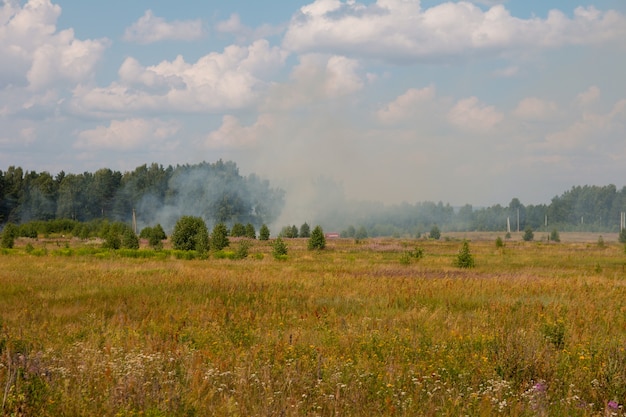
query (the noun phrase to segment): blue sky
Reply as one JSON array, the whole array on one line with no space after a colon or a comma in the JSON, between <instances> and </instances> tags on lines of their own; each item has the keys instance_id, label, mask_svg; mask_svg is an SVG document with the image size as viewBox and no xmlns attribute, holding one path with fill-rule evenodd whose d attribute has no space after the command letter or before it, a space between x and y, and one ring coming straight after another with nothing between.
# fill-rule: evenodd
<instances>
[{"instance_id":1,"label":"blue sky","mask_svg":"<svg viewBox=\"0 0 626 417\"><path fill-rule=\"evenodd\" d=\"M475 205L507 204L515 196L526 204L546 203L574 185L626 185L626 2L619 0L541 1L335 0L255 2L247 0L219 2L31 0L0 2L0 168L14 165L37 171L92 172L103 167L126 171L145 163L180 164L227 159L236 161L242 174L255 173L286 189L291 208L305 207L316 197L314 182L322 176L341 185L347 198L392 203L430 200Z\"/></svg>"}]
</instances>

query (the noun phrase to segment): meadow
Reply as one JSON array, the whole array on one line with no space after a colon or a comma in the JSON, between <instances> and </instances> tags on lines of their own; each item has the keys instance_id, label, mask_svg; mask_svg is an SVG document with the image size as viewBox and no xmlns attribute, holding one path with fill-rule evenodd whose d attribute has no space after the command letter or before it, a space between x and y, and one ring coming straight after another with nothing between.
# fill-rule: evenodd
<instances>
[{"instance_id":1,"label":"meadow","mask_svg":"<svg viewBox=\"0 0 626 417\"><path fill-rule=\"evenodd\" d=\"M306 239L287 239L287 259L273 259L270 243L253 241L248 258L237 260L210 255L205 259L180 259L171 252L142 249L136 253L90 249L80 240L18 240L16 248L0 252L0 395L2 416L387 416L623 416L626 393L626 252L615 236L573 235L561 234L562 243L542 241L524 242L516 235L496 248L496 234L450 235L439 241L403 239L328 240L325 251L308 251ZM464 270L453 265L463 238L468 238L476 267ZM424 257L407 256L419 247Z\"/></svg>"}]
</instances>

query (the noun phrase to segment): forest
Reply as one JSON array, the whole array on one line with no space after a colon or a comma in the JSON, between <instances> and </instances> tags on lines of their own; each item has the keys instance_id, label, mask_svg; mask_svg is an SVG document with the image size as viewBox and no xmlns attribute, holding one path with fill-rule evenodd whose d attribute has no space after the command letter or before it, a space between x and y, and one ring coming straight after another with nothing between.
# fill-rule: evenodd
<instances>
[{"instance_id":1,"label":"forest","mask_svg":"<svg viewBox=\"0 0 626 417\"><path fill-rule=\"evenodd\" d=\"M286 192L254 174L242 177L235 162L220 160L216 162L162 167L158 164L143 165L124 173L106 168L80 174L60 172L54 176L47 172L26 171L19 167L10 166L6 171L0 170L0 228L7 223L22 224L30 221L67 219L84 222L100 219L130 223L135 212L137 224L141 227L160 224L169 231L182 215L193 215L203 218L209 226L221 223L229 225L250 223L257 227L276 222L285 206ZM341 197L327 200L317 208L314 219L301 219L313 224L321 224L326 230L343 231L347 229L365 227L369 236L413 236L428 232L434 224L444 231L506 231L508 222L512 231L530 228L535 230L588 231L619 232L621 213L626 211L626 187L586 185L572 187L546 204L526 205L514 197L506 207L500 204L477 208L467 205L456 207L440 202L422 202L387 205L382 202L349 201Z\"/></svg>"},{"instance_id":2,"label":"forest","mask_svg":"<svg viewBox=\"0 0 626 417\"><path fill-rule=\"evenodd\" d=\"M135 214L138 227L159 224L170 229L182 215L192 215L201 217L211 225L219 223L250 223L256 226L274 221L280 213L284 204L284 191L271 187L269 182L254 175L243 177L234 162L220 160L216 162L164 167L155 163L138 167L132 171L123 173L105 168L92 173L68 174L62 171L55 176L47 172L25 171L18 167L9 167L6 172L0 171L0 224L11 222L17 224L38 220L68 219L83 222L99 219L131 223Z\"/></svg>"}]
</instances>

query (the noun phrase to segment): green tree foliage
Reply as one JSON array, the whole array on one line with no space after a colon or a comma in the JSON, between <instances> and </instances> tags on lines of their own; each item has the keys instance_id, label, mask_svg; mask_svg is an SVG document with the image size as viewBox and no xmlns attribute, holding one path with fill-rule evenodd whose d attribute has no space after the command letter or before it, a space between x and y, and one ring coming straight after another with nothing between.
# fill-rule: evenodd
<instances>
[{"instance_id":1,"label":"green tree foliage","mask_svg":"<svg viewBox=\"0 0 626 417\"><path fill-rule=\"evenodd\" d=\"M499 249L504 247L504 243L501 237L499 236L498 236L495 242L495 244L496 248L500 248Z\"/></svg>"},{"instance_id":2,"label":"green tree foliage","mask_svg":"<svg viewBox=\"0 0 626 417\"><path fill-rule=\"evenodd\" d=\"M285 259L285 256L286 258L288 252L288 248L286 244L280 236L273 241L272 246L272 254L275 259Z\"/></svg>"},{"instance_id":3,"label":"green tree foliage","mask_svg":"<svg viewBox=\"0 0 626 417\"><path fill-rule=\"evenodd\" d=\"M148 245L154 249L161 249L163 246L163 242L167 237L161 225L158 224L153 227L145 227L140 233L140 238L148 240Z\"/></svg>"},{"instance_id":4,"label":"green tree foliage","mask_svg":"<svg viewBox=\"0 0 626 417\"><path fill-rule=\"evenodd\" d=\"M267 225L263 224L262 225L259 231L259 240L265 241L269 240L270 235L270 231Z\"/></svg>"},{"instance_id":5,"label":"green tree foliage","mask_svg":"<svg viewBox=\"0 0 626 417\"><path fill-rule=\"evenodd\" d=\"M475 262L473 256L470 251L469 244L468 240L464 240L462 246L457 255L454 262L454 266L461 268L472 268L475 266Z\"/></svg>"},{"instance_id":6,"label":"green tree foliage","mask_svg":"<svg viewBox=\"0 0 626 417\"><path fill-rule=\"evenodd\" d=\"M302 224L299 231L299 236L302 238L309 238L310 236L310 226L306 222Z\"/></svg>"},{"instance_id":7,"label":"green tree foliage","mask_svg":"<svg viewBox=\"0 0 626 417\"><path fill-rule=\"evenodd\" d=\"M431 238L429 239L439 240L441 236L441 233L439 227L436 225L435 225L431 228L429 236Z\"/></svg>"},{"instance_id":8,"label":"green tree foliage","mask_svg":"<svg viewBox=\"0 0 626 417\"><path fill-rule=\"evenodd\" d=\"M256 239L256 231L254 226L252 223L248 223L245 228L245 237L246 237L250 239Z\"/></svg>"},{"instance_id":9,"label":"green tree foliage","mask_svg":"<svg viewBox=\"0 0 626 417\"><path fill-rule=\"evenodd\" d=\"M13 248L15 240L18 236L18 227L12 223L7 223L2 231L2 235L0 241L0 247L5 248Z\"/></svg>"},{"instance_id":10,"label":"green tree foliage","mask_svg":"<svg viewBox=\"0 0 626 417\"><path fill-rule=\"evenodd\" d=\"M524 241L532 241L534 238L534 234L532 228L529 226L527 226L522 237Z\"/></svg>"},{"instance_id":11,"label":"green tree foliage","mask_svg":"<svg viewBox=\"0 0 626 417\"><path fill-rule=\"evenodd\" d=\"M624 229L622 229L619 234L619 238L618 238L620 243L626 243L626 228Z\"/></svg>"},{"instance_id":12,"label":"green tree foliage","mask_svg":"<svg viewBox=\"0 0 626 417\"><path fill-rule=\"evenodd\" d=\"M323 230L318 224L313 230L310 237L308 241L308 250L321 250L325 249L326 245L326 241L325 236Z\"/></svg>"},{"instance_id":13,"label":"green tree foliage","mask_svg":"<svg viewBox=\"0 0 626 417\"><path fill-rule=\"evenodd\" d=\"M232 226L230 234L233 237L244 237L246 234L246 230L245 226L241 223L236 223Z\"/></svg>"},{"instance_id":14,"label":"green tree foliage","mask_svg":"<svg viewBox=\"0 0 626 417\"><path fill-rule=\"evenodd\" d=\"M550 235L550 240L554 242L560 242L560 237L559 233L557 229L553 229Z\"/></svg>"},{"instance_id":15,"label":"green tree foliage","mask_svg":"<svg viewBox=\"0 0 626 417\"><path fill-rule=\"evenodd\" d=\"M366 228L364 226L360 226L356 231L354 237L356 238L354 239L361 240L365 239L369 236L368 235Z\"/></svg>"},{"instance_id":16,"label":"green tree foliage","mask_svg":"<svg viewBox=\"0 0 626 417\"><path fill-rule=\"evenodd\" d=\"M209 248L209 241L208 230L206 224L202 218L193 216L182 216L177 222L175 226L171 237L172 243L174 249L188 251L195 250L199 252L206 252Z\"/></svg>"},{"instance_id":17,"label":"green tree foliage","mask_svg":"<svg viewBox=\"0 0 626 417\"><path fill-rule=\"evenodd\" d=\"M222 223L217 223L214 227L211 234L210 241L210 245L213 251L219 251L229 246L230 243L228 237L228 230L226 226Z\"/></svg>"},{"instance_id":18,"label":"green tree foliage","mask_svg":"<svg viewBox=\"0 0 626 417\"><path fill-rule=\"evenodd\" d=\"M138 237L130 227L126 227L121 236L121 244L122 248L131 249L139 249L140 246Z\"/></svg>"}]
</instances>

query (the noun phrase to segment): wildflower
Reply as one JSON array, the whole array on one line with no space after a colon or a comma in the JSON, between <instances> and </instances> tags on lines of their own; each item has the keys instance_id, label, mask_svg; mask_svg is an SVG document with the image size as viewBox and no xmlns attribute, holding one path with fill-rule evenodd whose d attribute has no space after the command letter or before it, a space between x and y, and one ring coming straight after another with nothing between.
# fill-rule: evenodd
<instances>
[{"instance_id":1,"label":"wildflower","mask_svg":"<svg viewBox=\"0 0 626 417\"><path fill-rule=\"evenodd\" d=\"M617 402L613 400L608 402L607 406L609 410L617 410L619 406Z\"/></svg>"}]
</instances>

